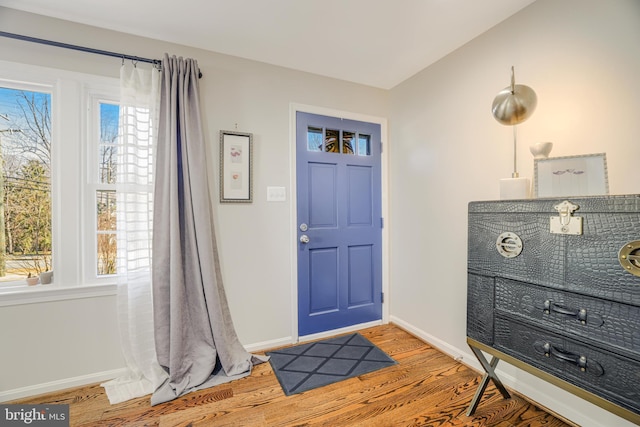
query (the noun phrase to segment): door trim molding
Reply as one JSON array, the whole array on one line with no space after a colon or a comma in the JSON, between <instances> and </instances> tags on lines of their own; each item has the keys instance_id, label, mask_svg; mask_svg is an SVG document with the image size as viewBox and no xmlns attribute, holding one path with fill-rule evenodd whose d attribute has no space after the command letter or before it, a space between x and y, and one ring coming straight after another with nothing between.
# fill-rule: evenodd
<instances>
[{"instance_id":1,"label":"door trim molding","mask_svg":"<svg viewBox=\"0 0 640 427\"><path fill-rule=\"evenodd\" d=\"M290 177L290 224L289 229L290 251L289 255L291 268L290 276L291 290L291 335L295 341L299 342L297 299L298 301L297 264L297 205L296 130L297 124L296 113L301 112L334 117L372 123L380 125L381 137L384 147L381 153L381 192L382 214L385 226L382 230L382 291L385 296L382 306L382 323L389 323L389 301L390 297L389 286L389 225L391 222L389 217L388 192L388 157L389 147L386 118L323 107L290 102L290 129L289 133Z\"/></svg>"}]
</instances>

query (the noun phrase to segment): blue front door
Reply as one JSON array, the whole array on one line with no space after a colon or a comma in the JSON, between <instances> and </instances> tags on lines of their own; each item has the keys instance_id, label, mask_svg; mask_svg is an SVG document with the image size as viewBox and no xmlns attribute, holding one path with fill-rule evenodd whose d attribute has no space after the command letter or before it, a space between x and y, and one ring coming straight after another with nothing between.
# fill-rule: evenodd
<instances>
[{"instance_id":1,"label":"blue front door","mask_svg":"<svg viewBox=\"0 0 640 427\"><path fill-rule=\"evenodd\" d=\"M298 112L296 129L297 173L298 265L298 334L302 336L382 319L382 247L381 188L381 125Z\"/></svg>"}]
</instances>

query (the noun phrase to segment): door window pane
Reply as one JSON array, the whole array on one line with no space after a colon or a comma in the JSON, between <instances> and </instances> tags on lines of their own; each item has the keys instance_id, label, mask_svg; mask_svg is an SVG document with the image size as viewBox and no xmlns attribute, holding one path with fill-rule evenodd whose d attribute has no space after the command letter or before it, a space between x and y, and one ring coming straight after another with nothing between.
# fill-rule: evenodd
<instances>
[{"instance_id":1,"label":"door window pane","mask_svg":"<svg viewBox=\"0 0 640 427\"><path fill-rule=\"evenodd\" d=\"M308 151L322 151L323 139L322 140L323 129L321 128L309 127L307 133L307 147Z\"/></svg>"},{"instance_id":2,"label":"door window pane","mask_svg":"<svg viewBox=\"0 0 640 427\"><path fill-rule=\"evenodd\" d=\"M371 138L370 135L366 135L360 134L358 136L357 151L357 155L362 156L369 156L371 155L371 151L370 142Z\"/></svg>"},{"instance_id":3,"label":"door window pane","mask_svg":"<svg viewBox=\"0 0 640 427\"><path fill-rule=\"evenodd\" d=\"M0 199L5 203L0 203L0 282L23 280L28 276L35 277L40 273L51 269L52 247L51 224L51 94L0 87Z\"/></svg>"},{"instance_id":4,"label":"door window pane","mask_svg":"<svg viewBox=\"0 0 640 427\"><path fill-rule=\"evenodd\" d=\"M342 153L349 154L354 154L353 145L353 144L355 137L355 133L346 131L343 131L342 146Z\"/></svg>"},{"instance_id":5,"label":"door window pane","mask_svg":"<svg viewBox=\"0 0 640 427\"><path fill-rule=\"evenodd\" d=\"M325 151L327 152L340 153L340 130L335 130L327 129L325 137Z\"/></svg>"}]
</instances>

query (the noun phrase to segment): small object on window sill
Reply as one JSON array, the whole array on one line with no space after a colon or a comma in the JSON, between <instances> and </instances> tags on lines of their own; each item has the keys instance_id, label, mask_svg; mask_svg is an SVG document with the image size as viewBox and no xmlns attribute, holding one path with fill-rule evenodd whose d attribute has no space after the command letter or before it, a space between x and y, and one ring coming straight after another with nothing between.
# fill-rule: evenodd
<instances>
[{"instance_id":1,"label":"small object on window sill","mask_svg":"<svg viewBox=\"0 0 640 427\"><path fill-rule=\"evenodd\" d=\"M53 273L52 269L48 271L43 272L39 274L40 283L43 284L43 285L52 283Z\"/></svg>"},{"instance_id":2,"label":"small object on window sill","mask_svg":"<svg viewBox=\"0 0 640 427\"><path fill-rule=\"evenodd\" d=\"M30 272L26 280L28 286L32 286L37 285L39 281L39 277L38 276L32 277L31 274Z\"/></svg>"}]
</instances>

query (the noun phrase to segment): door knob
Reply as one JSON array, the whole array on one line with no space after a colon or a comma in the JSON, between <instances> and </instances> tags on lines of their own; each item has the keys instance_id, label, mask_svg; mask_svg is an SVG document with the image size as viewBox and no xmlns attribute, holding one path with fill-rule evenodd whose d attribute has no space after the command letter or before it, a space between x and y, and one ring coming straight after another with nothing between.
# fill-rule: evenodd
<instances>
[{"instance_id":1,"label":"door knob","mask_svg":"<svg viewBox=\"0 0 640 427\"><path fill-rule=\"evenodd\" d=\"M306 244L307 242L308 244L310 240L308 236L306 235L302 235L300 238L300 242Z\"/></svg>"}]
</instances>

